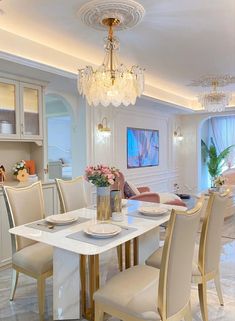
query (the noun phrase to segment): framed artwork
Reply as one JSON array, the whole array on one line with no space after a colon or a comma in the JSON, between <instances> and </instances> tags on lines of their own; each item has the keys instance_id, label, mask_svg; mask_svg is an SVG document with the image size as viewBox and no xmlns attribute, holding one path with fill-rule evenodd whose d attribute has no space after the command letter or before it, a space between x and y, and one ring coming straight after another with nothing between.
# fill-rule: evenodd
<instances>
[{"instance_id":1,"label":"framed artwork","mask_svg":"<svg viewBox=\"0 0 235 321\"><path fill-rule=\"evenodd\" d=\"M159 130L146 129L134 128L129 128L128 126L127 131L127 168L137 168L142 167L159 166Z\"/></svg>"}]
</instances>

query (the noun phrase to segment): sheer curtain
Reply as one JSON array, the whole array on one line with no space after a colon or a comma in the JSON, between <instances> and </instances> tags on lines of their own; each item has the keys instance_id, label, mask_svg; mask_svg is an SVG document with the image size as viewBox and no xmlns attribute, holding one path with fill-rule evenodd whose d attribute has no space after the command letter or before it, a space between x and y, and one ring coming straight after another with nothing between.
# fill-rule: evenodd
<instances>
[{"instance_id":1,"label":"sheer curtain","mask_svg":"<svg viewBox=\"0 0 235 321\"><path fill-rule=\"evenodd\" d=\"M210 120L210 127L211 135L213 138L216 146L219 153L223 151L226 148L231 145L235 145L235 116L223 116L221 117L212 117ZM232 148L228 157L226 161L226 167L234 167L235 165L235 147L233 148Z\"/></svg>"}]
</instances>

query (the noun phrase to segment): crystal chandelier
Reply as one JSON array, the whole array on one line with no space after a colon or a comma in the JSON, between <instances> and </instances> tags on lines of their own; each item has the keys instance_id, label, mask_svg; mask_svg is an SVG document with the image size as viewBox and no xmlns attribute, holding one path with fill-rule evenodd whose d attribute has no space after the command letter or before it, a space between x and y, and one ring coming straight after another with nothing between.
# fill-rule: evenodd
<instances>
[{"instance_id":1,"label":"crystal chandelier","mask_svg":"<svg viewBox=\"0 0 235 321\"><path fill-rule=\"evenodd\" d=\"M120 45L118 39L113 34L113 28L121 23L118 18L111 17L113 18L105 18L101 21L103 25L108 27L108 37L105 38L105 43L104 47L105 51L105 57L102 65L95 70L90 65L78 70L78 90L81 95L85 96L89 105L96 106L100 104L104 106L113 105L117 107L121 105L127 106L131 104L134 105L137 97L140 97L144 89L144 69L143 69L136 65L129 68L119 62L118 53Z\"/></svg>"},{"instance_id":2,"label":"crystal chandelier","mask_svg":"<svg viewBox=\"0 0 235 321\"><path fill-rule=\"evenodd\" d=\"M224 87L230 84L231 84L235 83L235 76L232 76L228 74L222 75L216 75L210 74L212 75L207 75L203 76L197 80L193 80L189 85L190 86L203 87L212 87L212 88L211 92L207 93L199 94L198 99L204 109L209 112L220 112L225 111L225 109L229 104L229 103L232 98L232 94L228 92L218 91L217 87Z\"/></svg>"},{"instance_id":3,"label":"crystal chandelier","mask_svg":"<svg viewBox=\"0 0 235 321\"><path fill-rule=\"evenodd\" d=\"M218 85L219 85L218 80L213 80L212 83L212 91L209 93L201 94L199 97L199 101L204 109L208 111L209 112L220 112L225 111L226 106L228 106L231 99L231 94L229 93L224 92L220 91L220 93L217 89Z\"/></svg>"}]
</instances>

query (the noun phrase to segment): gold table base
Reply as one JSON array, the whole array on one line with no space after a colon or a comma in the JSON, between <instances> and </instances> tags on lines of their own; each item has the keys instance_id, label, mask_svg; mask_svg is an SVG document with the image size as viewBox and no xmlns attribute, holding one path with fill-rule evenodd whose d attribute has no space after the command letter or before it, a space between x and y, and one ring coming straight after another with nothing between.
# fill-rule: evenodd
<instances>
[{"instance_id":1,"label":"gold table base","mask_svg":"<svg viewBox=\"0 0 235 321\"><path fill-rule=\"evenodd\" d=\"M93 296L95 292L99 289L100 285L99 257L99 255L92 255L88 256L88 262L87 261L87 256L81 255L80 264L81 291L81 316L88 320L93 321L94 319L94 303ZM124 263L124 268L127 269L134 265L138 265L138 259L139 245L138 238L136 238L132 241L127 241L124 245L119 245L117 248L119 268L120 271L123 271L123 262ZM89 307L87 307L87 291L89 291L89 303ZM86 270L87 262L88 264L88 272L89 280L87 280L87 275ZM123 260L123 249L125 252L125 263ZM89 290L87 288L89 283Z\"/></svg>"}]
</instances>

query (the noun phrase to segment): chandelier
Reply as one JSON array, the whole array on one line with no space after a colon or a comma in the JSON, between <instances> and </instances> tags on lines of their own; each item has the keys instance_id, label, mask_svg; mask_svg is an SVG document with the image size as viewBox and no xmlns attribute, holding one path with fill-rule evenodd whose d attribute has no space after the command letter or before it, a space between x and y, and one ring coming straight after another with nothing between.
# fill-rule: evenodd
<instances>
[{"instance_id":1,"label":"chandelier","mask_svg":"<svg viewBox=\"0 0 235 321\"><path fill-rule=\"evenodd\" d=\"M140 97L144 89L144 69L143 69L136 65L129 67L126 66L119 61L118 52L120 48L120 44L118 38L114 36L114 28L124 29L130 26L123 26L125 19L123 19L124 15L123 13L125 8L126 2L121 1L111 1L111 5L116 7L115 12L112 7L112 12L106 10L103 18L99 20L99 28L95 26L98 30L102 26L108 29L108 35L104 40L105 56L102 65L95 69L91 66L87 66L84 68L78 70L78 78L77 83L79 93L85 97L89 105L96 106L100 104L104 106L112 105L116 107L122 105L127 106L131 104L135 105L137 97ZM97 9L100 2L102 6L106 6L109 1L95 1L96 10L91 11L89 6L89 19L84 23L91 24L93 16L98 10L100 13L102 8ZM139 5L133 1L130 2L133 8L133 3ZM87 15L87 4L85 10ZM117 12L121 10L123 8L123 12ZM95 2L92 0L91 4ZM94 22L98 25L97 21Z\"/></svg>"},{"instance_id":2,"label":"chandelier","mask_svg":"<svg viewBox=\"0 0 235 321\"><path fill-rule=\"evenodd\" d=\"M221 112L226 110L224 109L228 106L231 99L231 94L226 92L218 91L217 89L218 85L218 81L213 79L212 84L212 91L209 93L207 93L199 95L199 101L201 104L203 108L209 112Z\"/></svg>"},{"instance_id":3,"label":"chandelier","mask_svg":"<svg viewBox=\"0 0 235 321\"><path fill-rule=\"evenodd\" d=\"M209 112L220 112L225 111L225 109L229 104L230 100L232 99L232 95L228 92L218 91L218 87L224 87L230 84L235 83L235 77L227 74L225 75L209 75L203 76L197 80L193 80L188 86L212 87L212 88L211 92L207 93L203 93L198 96L198 99L204 109Z\"/></svg>"}]
</instances>

